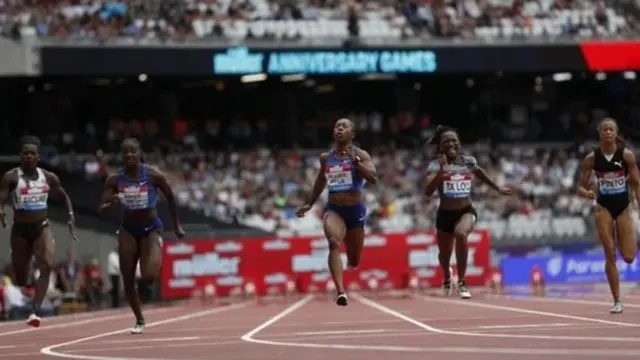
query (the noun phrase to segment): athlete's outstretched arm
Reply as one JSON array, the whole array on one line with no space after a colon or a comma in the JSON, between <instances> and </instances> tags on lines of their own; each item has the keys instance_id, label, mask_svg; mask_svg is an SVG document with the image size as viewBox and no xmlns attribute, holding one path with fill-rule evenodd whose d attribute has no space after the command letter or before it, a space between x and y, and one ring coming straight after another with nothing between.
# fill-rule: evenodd
<instances>
[{"instance_id":1,"label":"athlete's outstretched arm","mask_svg":"<svg viewBox=\"0 0 640 360\"><path fill-rule=\"evenodd\" d=\"M327 182L325 171L326 164L329 154L327 153L322 153L319 158L320 164L320 168L317 176L315 180L311 195L306 205L313 206L317 200L323 192L326 186Z\"/></svg>"},{"instance_id":2,"label":"athlete's outstretched arm","mask_svg":"<svg viewBox=\"0 0 640 360\"><path fill-rule=\"evenodd\" d=\"M99 213L104 215L108 209L117 203L117 174L109 174L105 181L103 193L101 198L101 202L99 208Z\"/></svg>"},{"instance_id":3,"label":"athlete's outstretched arm","mask_svg":"<svg viewBox=\"0 0 640 360\"><path fill-rule=\"evenodd\" d=\"M64 199L66 209L67 209L69 217L67 224L70 232L74 240L79 241L75 232L75 217L71 200L66 191L63 187L57 175L53 173L48 171L44 171L44 174L50 187L53 192Z\"/></svg>"},{"instance_id":4,"label":"athlete's outstretched arm","mask_svg":"<svg viewBox=\"0 0 640 360\"><path fill-rule=\"evenodd\" d=\"M578 194L583 197L591 199L595 199L595 194L593 190L589 189L589 183L593 169L595 161L595 157L593 151L584 158L581 166L579 179Z\"/></svg>"},{"instance_id":5,"label":"athlete's outstretched arm","mask_svg":"<svg viewBox=\"0 0 640 360\"><path fill-rule=\"evenodd\" d=\"M320 168L317 176L315 180L311 195L307 201L307 202L297 209L296 214L299 217L303 217L313 206L326 187L327 182L325 172L326 163L329 155L328 153L321 153L319 160L320 164Z\"/></svg>"},{"instance_id":6,"label":"athlete's outstretched arm","mask_svg":"<svg viewBox=\"0 0 640 360\"><path fill-rule=\"evenodd\" d=\"M442 181L444 173L445 173L443 168L445 159L440 158L439 161L433 161L428 164L427 169L427 175L424 190L424 194L428 197L432 196Z\"/></svg>"},{"instance_id":7,"label":"athlete's outstretched arm","mask_svg":"<svg viewBox=\"0 0 640 360\"><path fill-rule=\"evenodd\" d=\"M357 154L359 161L356 161L356 166L358 171L365 180L369 183L375 185L378 179L376 170L371 157L369 153L361 149L358 149Z\"/></svg>"},{"instance_id":8,"label":"athlete's outstretched arm","mask_svg":"<svg viewBox=\"0 0 640 360\"><path fill-rule=\"evenodd\" d=\"M511 195L511 190L507 188L502 188L498 185L491 179L489 177L484 169L478 165L476 159L469 156L467 166L472 171L475 176L483 182L502 194L507 195Z\"/></svg>"},{"instance_id":9,"label":"athlete's outstretched arm","mask_svg":"<svg viewBox=\"0 0 640 360\"><path fill-rule=\"evenodd\" d=\"M2 177L0 181L0 221L2 222L2 226L6 228L6 222L5 213L4 209L9 199L9 195L12 187L14 183L14 176L11 171L7 171Z\"/></svg>"},{"instance_id":10,"label":"athlete's outstretched arm","mask_svg":"<svg viewBox=\"0 0 640 360\"><path fill-rule=\"evenodd\" d=\"M633 152L626 148L623 153L623 158L627 166L629 177L630 184L633 189L636 199L638 207L640 204L640 176L635 155Z\"/></svg>"},{"instance_id":11,"label":"athlete's outstretched arm","mask_svg":"<svg viewBox=\"0 0 640 360\"><path fill-rule=\"evenodd\" d=\"M151 177L154 184L157 185L164 195L167 200L169 210L172 216L173 220L174 229L181 229L178 211L178 207L176 199L172 189L165 174L155 167L149 166L149 173Z\"/></svg>"},{"instance_id":12,"label":"athlete's outstretched arm","mask_svg":"<svg viewBox=\"0 0 640 360\"><path fill-rule=\"evenodd\" d=\"M45 176L49 185L54 193L59 196L63 198L67 210L69 215L69 222L75 222L73 207L71 200L66 191L61 184L59 177L55 174L48 171L44 171Z\"/></svg>"}]
</instances>

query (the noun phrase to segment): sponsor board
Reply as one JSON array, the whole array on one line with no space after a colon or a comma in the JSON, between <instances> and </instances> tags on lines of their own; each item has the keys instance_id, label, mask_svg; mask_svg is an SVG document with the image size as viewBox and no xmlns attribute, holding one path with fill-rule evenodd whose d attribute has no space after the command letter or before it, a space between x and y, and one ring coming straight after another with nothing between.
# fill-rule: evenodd
<instances>
[{"instance_id":1,"label":"sponsor board","mask_svg":"<svg viewBox=\"0 0 640 360\"><path fill-rule=\"evenodd\" d=\"M190 297L193 290L215 281L217 293L224 296L247 282L255 284L258 294L266 294L290 280L296 281L299 290L305 292L324 287L330 278L327 267L327 258L329 251L326 240L318 237L297 237L291 238L254 237L234 239L203 239L180 243L169 243L163 248L162 287L163 297L167 299ZM415 274L432 286L438 286L442 280L437 256L438 252L434 231L423 231L367 235L361 261L357 269L349 269L346 254L341 255L345 269L343 281L353 287L366 288L368 280L375 279L391 288L405 288L410 274ZM470 249L467 280L470 285L483 285L491 274L489 233L485 230L476 230L469 239ZM454 256L451 264L455 264Z\"/></svg>"}]
</instances>

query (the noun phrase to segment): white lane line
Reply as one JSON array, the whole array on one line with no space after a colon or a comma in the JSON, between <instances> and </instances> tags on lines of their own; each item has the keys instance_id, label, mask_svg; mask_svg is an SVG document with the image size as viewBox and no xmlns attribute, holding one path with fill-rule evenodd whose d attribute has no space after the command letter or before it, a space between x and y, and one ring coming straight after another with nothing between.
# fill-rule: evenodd
<instances>
[{"instance_id":1,"label":"white lane line","mask_svg":"<svg viewBox=\"0 0 640 360\"><path fill-rule=\"evenodd\" d=\"M95 335L55 344L40 349L40 353L46 355L54 357L62 358L86 360L130 360L134 359L141 360L161 360L159 359L144 359L128 357L93 356L78 354L80 355L71 354L58 351L54 349L106 337L113 335L125 333L131 330L128 328L114 331L101 333ZM163 320L147 324L146 327L151 327L183 321L233 310L245 307L249 304L247 303L241 303L223 307L207 310L197 312L181 316L173 317ZM114 348L113 350L118 350L118 348Z\"/></svg>"}]
</instances>

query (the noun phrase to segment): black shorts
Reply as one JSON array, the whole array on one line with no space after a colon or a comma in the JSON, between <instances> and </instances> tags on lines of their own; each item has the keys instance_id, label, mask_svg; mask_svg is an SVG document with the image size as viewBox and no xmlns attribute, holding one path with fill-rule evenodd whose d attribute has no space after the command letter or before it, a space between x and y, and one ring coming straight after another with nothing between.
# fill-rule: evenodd
<instances>
[{"instance_id":1,"label":"black shorts","mask_svg":"<svg viewBox=\"0 0 640 360\"><path fill-rule=\"evenodd\" d=\"M42 232L46 227L49 227L49 223L47 219L43 219L36 222L30 223L14 222L11 228L11 238L17 238L19 237L31 242L32 242L38 239Z\"/></svg>"},{"instance_id":2,"label":"black shorts","mask_svg":"<svg viewBox=\"0 0 640 360\"><path fill-rule=\"evenodd\" d=\"M477 220L477 213L475 209L472 205L470 205L461 209L453 210L438 209L436 217L436 228L438 232L449 233L453 233L456 225L463 215L468 214L473 214Z\"/></svg>"},{"instance_id":3,"label":"black shorts","mask_svg":"<svg viewBox=\"0 0 640 360\"><path fill-rule=\"evenodd\" d=\"M630 203L627 197L623 198L598 198L596 203L608 210L614 220L622 214L626 210Z\"/></svg>"}]
</instances>

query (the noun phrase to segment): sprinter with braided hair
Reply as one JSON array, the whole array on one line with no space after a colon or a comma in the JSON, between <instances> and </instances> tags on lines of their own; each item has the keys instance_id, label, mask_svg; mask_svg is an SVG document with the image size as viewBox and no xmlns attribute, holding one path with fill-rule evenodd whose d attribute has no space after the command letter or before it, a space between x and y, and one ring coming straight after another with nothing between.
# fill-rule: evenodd
<instances>
[{"instance_id":1,"label":"sprinter with braided hair","mask_svg":"<svg viewBox=\"0 0 640 360\"><path fill-rule=\"evenodd\" d=\"M439 126L434 136L429 140L429 144L436 145L438 159L430 162L427 169L427 179L425 187L425 194L428 198L438 189L440 200L436 218L437 237L439 252L438 258L443 274L443 290L447 296L451 294L451 283L450 262L455 243L456 263L459 279L457 287L460 298L467 299L472 297L466 285L465 278L467 267L468 251L467 238L473 229L477 219L477 213L472 204L471 198L472 180L474 176L504 195L511 195L512 191L507 188L501 188L487 176L486 172L478 165L475 157L464 155L461 151L461 145L457 131L452 128Z\"/></svg>"},{"instance_id":2,"label":"sprinter with braided hair","mask_svg":"<svg viewBox=\"0 0 640 360\"><path fill-rule=\"evenodd\" d=\"M629 183L633 188L636 198L640 206L640 178L636 161L636 157L620 134L617 122L611 118L605 118L598 124L598 130L600 143L598 148L584 158L580 174L579 195L587 198L596 200L595 211L595 220L598 237L603 246L605 257L605 269L611 292L613 297L614 305L609 312L613 314L623 313L623 304L620 299L620 290L617 266L615 234L617 234L617 242L622 258L627 264L631 264L635 259L637 251L635 220L632 215L629 198ZM590 189L589 184L592 172L595 172L596 184L596 191Z\"/></svg>"}]
</instances>

